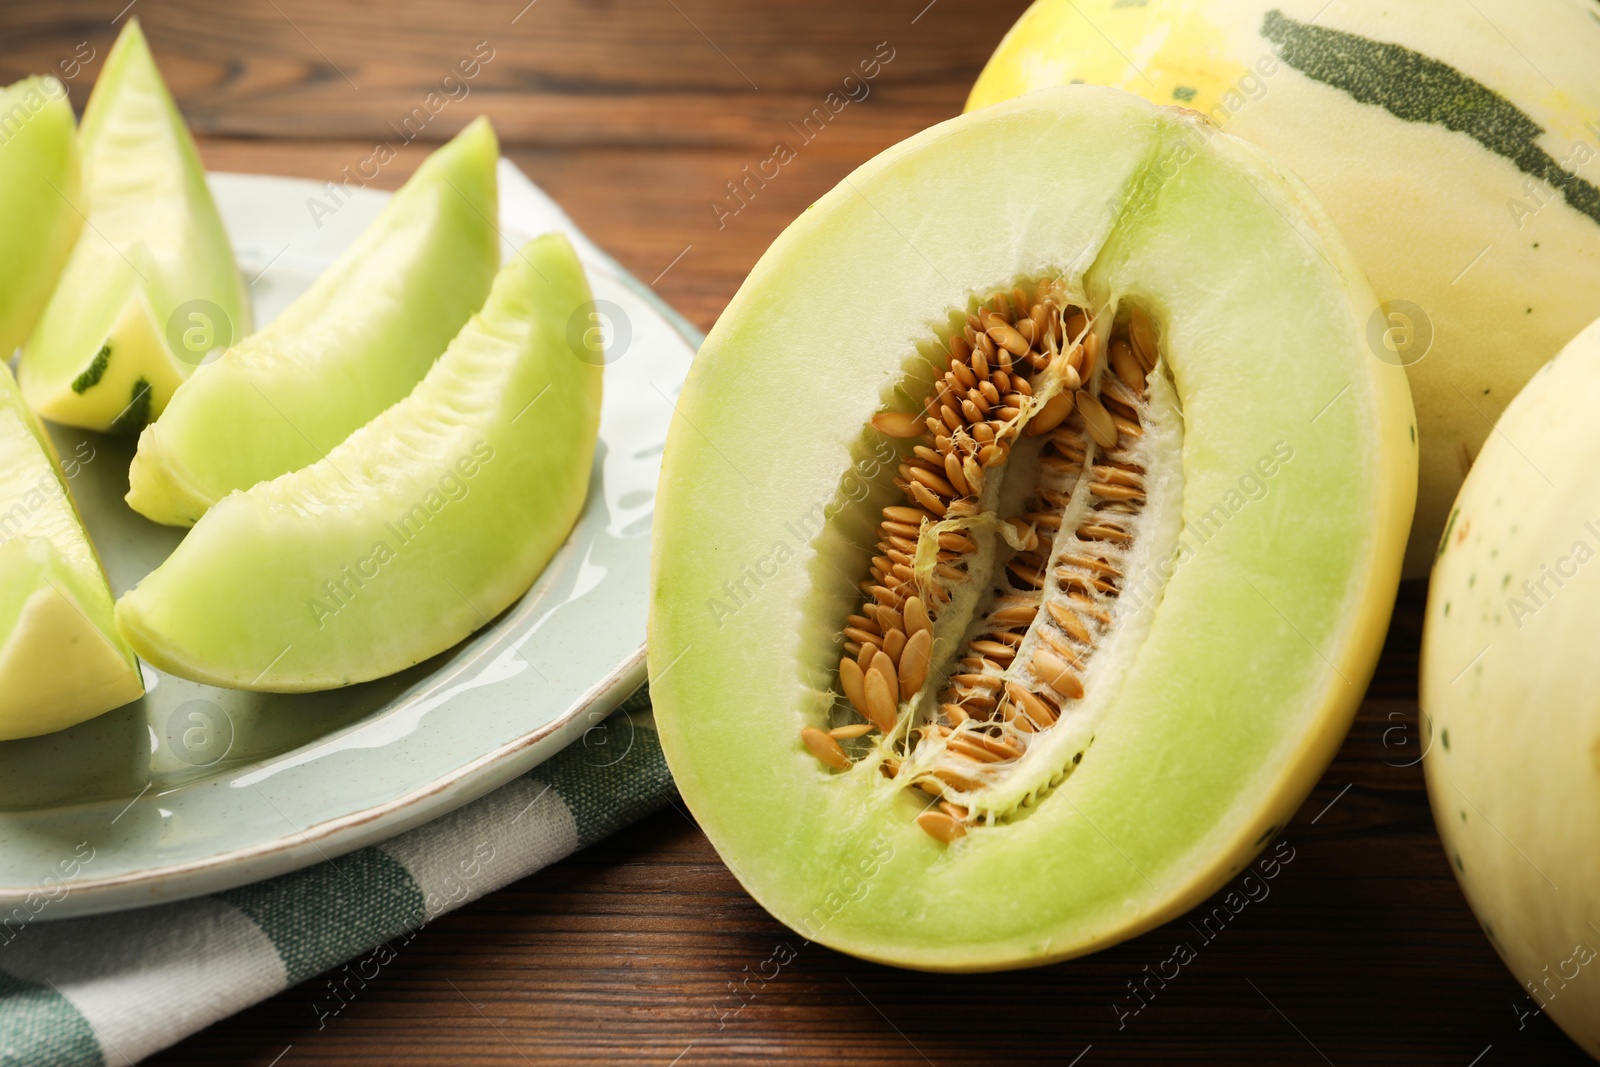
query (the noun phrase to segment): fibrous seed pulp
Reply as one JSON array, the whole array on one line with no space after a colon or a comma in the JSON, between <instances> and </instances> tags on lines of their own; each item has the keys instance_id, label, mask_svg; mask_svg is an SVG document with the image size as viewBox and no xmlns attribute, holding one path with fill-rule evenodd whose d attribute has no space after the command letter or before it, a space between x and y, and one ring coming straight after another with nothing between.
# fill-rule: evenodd
<instances>
[{"instance_id":1,"label":"fibrous seed pulp","mask_svg":"<svg viewBox=\"0 0 1600 1067\"><path fill-rule=\"evenodd\" d=\"M843 771L870 757L885 777L932 798L915 821L935 839L950 844L973 827L1030 804L1070 772L1093 734L1090 714L1052 755L1062 761L1017 800L995 797L999 786L1085 702L1090 665L1116 628L1138 544L1165 537L1141 534L1152 466L1168 458L1146 433L1152 417L1176 434L1175 400L1156 370L1161 360L1154 327L1142 310L1090 312L1087 300L1070 300L1060 282L1048 281L991 294L938 344L946 361L919 411L884 410L872 418L873 429L908 446L894 480L905 501L884 508L861 604L844 622L837 686L857 723L802 731L803 743L823 764ZM841 741L869 740L848 750Z\"/></svg>"}]
</instances>

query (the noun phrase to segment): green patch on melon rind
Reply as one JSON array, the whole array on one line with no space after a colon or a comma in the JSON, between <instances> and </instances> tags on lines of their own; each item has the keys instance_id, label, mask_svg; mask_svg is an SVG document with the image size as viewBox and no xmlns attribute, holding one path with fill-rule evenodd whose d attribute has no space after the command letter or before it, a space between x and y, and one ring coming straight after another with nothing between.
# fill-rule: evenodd
<instances>
[{"instance_id":1,"label":"green patch on melon rind","mask_svg":"<svg viewBox=\"0 0 1600 1067\"><path fill-rule=\"evenodd\" d=\"M108 429L109 433L115 435L130 435L138 432L149 423L151 406L151 385L146 379L140 376L135 382L131 390L129 403L112 421Z\"/></svg>"},{"instance_id":2,"label":"green patch on melon rind","mask_svg":"<svg viewBox=\"0 0 1600 1067\"><path fill-rule=\"evenodd\" d=\"M1528 115L1502 95L1443 62L1400 45L1372 40L1352 33L1296 21L1275 9L1264 15L1261 32L1266 39L1279 46L1279 58L1309 78L1342 91L1359 103L1380 106L1402 121L1437 124L1469 136L1484 147L1514 164L1519 170L1559 190L1572 208L1600 224L1600 190L1557 161L1536 142L1546 132Z\"/></svg>"},{"instance_id":3,"label":"green patch on melon rind","mask_svg":"<svg viewBox=\"0 0 1600 1067\"><path fill-rule=\"evenodd\" d=\"M89 366L72 381L71 388L74 393L82 394L99 383L102 378L110 360L112 346L108 343L101 346L98 352Z\"/></svg>"}]
</instances>

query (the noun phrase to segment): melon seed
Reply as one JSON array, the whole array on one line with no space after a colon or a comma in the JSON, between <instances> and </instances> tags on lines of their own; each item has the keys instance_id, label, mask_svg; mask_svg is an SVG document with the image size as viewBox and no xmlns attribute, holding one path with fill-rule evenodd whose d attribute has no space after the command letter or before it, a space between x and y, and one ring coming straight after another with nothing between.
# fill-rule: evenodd
<instances>
[{"instance_id":1,"label":"melon seed","mask_svg":"<svg viewBox=\"0 0 1600 1067\"><path fill-rule=\"evenodd\" d=\"M836 769L847 769L850 765L850 760L837 740L822 730L809 726L802 729L801 734L802 740L814 755L825 764Z\"/></svg>"},{"instance_id":2,"label":"melon seed","mask_svg":"<svg viewBox=\"0 0 1600 1067\"><path fill-rule=\"evenodd\" d=\"M1084 394L1078 399L1078 409L1090 437L1102 448L1110 448L1116 445L1117 429L1106 409L1094 395Z\"/></svg>"},{"instance_id":3,"label":"melon seed","mask_svg":"<svg viewBox=\"0 0 1600 1067\"><path fill-rule=\"evenodd\" d=\"M887 411L875 414L871 420L874 427L886 435L897 438L912 438L920 435L922 431L921 415L904 412Z\"/></svg>"},{"instance_id":4,"label":"melon seed","mask_svg":"<svg viewBox=\"0 0 1600 1067\"><path fill-rule=\"evenodd\" d=\"M878 730L886 733L893 729L897 702L886 676L881 672L875 669L867 672L865 680L865 699L866 709L864 713Z\"/></svg>"}]
</instances>

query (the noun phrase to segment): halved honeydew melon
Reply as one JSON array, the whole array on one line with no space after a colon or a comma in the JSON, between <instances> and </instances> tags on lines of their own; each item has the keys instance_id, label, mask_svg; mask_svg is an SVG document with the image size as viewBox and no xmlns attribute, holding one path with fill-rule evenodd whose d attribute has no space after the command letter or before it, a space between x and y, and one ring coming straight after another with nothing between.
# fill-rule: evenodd
<instances>
[{"instance_id":1,"label":"halved honeydew melon","mask_svg":"<svg viewBox=\"0 0 1600 1067\"><path fill-rule=\"evenodd\" d=\"M50 420L94 430L133 433L157 415L205 352L175 351L169 337L195 325L221 342L251 330L250 302L191 137L156 66L136 19L131 19L109 54L86 107L80 132L85 224L49 303L26 344L18 376L25 396L36 411Z\"/></svg>"},{"instance_id":2,"label":"halved honeydew melon","mask_svg":"<svg viewBox=\"0 0 1600 1067\"><path fill-rule=\"evenodd\" d=\"M137 662L113 624L113 599L105 573L76 513L53 448L26 407L10 371L0 365L0 741L38 735L71 726L142 696L143 686Z\"/></svg>"},{"instance_id":3,"label":"halved honeydew melon","mask_svg":"<svg viewBox=\"0 0 1600 1067\"><path fill-rule=\"evenodd\" d=\"M410 391L487 296L498 264L497 141L487 119L480 118L427 159L338 263L266 327L198 369L159 419L143 431L130 472L129 505L154 521L190 526L214 503L231 492L309 465Z\"/></svg>"},{"instance_id":4,"label":"halved honeydew melon","mask_svg":"<svg viewBox=\"0 0 1600 1067\"><path fill-rule=\"evenodd\" d=\"M565 538L583 506L598 429L602 367L569 347L568 325L590 300L585 275L567 239L554 233L531 242L501 270L481 314L475 315L411 393L309 467L230 495L207 512L167 561L118 601L117 622L135 649L161 669L198 682L283 693L326 689L387 675L441 652L484 625L526 591Z\"/></svg>"},{"instance_id":5,"label":"halved honeydew melon","mask_svg":"<svg viewBox=\"0 0 1600 1067\"><path fill-rule=\"evenodd\" d=\"M32 77L0 90L0 218L5 222L0 228L0 360L7 359L28 336L47 302L83 222L76 202L80 194L80 168L75 121L65 88L53 77Z\"/></svg>"},{"instance_id":6,"label":"halved honeydew melon","mask_svg":"<svg viewBox=\"0 0 1600 1067\"><path fill-rule=\"evenodd\" d=\"M1213 892L1283 826L1334 753L1374 666L1391 608L1415 492L1415 444L1404 371L1373 356L1363 332L1375 298L1304 189L1250 148L1194 117L1111 89L1055 88L936 126L871 160L794 222L760 261L698 353L666 448L654 539L650 672L662 743L681 794L738 879L768 910L806 937L873 960L935 970L977 970L1043 963L1100 948L1166 921Z\"/></svg>"},{"instance_id":7,"label":"halved honeydew melon","mask_svg":"<svg viewBox=\"0 0 1600 1067\"><path fill-rule=\"evenodd\" d=\"M1600 465L1600 327L1599 321L1580 333L1509 405L1466 479L1438 551L1425 618L1420 676L1428 792L1446 855L1481 926L1527 996L1516 1000L1519 1014L1545 1012L1590 1055L1600 1059L1600 749L1600 658L1594 654L1600 624Z\"/></svg>"}]
</instances>

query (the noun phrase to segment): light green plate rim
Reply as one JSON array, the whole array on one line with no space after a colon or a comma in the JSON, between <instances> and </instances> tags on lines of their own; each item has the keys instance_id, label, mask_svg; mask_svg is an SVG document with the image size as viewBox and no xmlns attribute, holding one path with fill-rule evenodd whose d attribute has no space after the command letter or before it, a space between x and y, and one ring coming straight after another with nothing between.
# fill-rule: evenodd
<instances>
[{"instance_id":1,"label":"light green plate rim","mask_svg":"<svg viewBox=\"0 0 1600 1067\"><path fill-rule=\"evenodd\" d=\"M243 694L186 682L146 667L147 697L91 722L46 737L0 743L0 921L13 914L38 922L124 909L216 892L336 857L433 819L520 775L572 742L591 745L601 763L617 758L594 727L644 681L650 526L661 452L675 399L701 337L697 331L594 245L519 170L501 161L501 225L507 248L553 228L570 234L584 259L597 304L619 342L608 359L600 439L586 509L567 542L527 596L459 647L389 679L327 693L303 695ZM389 194L268 176L214 174L210 180L254 297L258 323L265 323L314 280L375 216ZM74 490L118 595L165 558L182 534L144 521L122 503L132 442L52 427ZM93 849L92 861L81 863L83 842Z\"/></svg>"}]
</instances>

